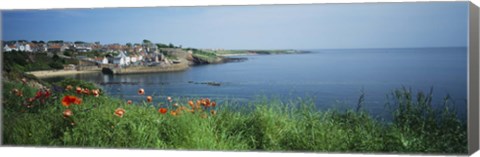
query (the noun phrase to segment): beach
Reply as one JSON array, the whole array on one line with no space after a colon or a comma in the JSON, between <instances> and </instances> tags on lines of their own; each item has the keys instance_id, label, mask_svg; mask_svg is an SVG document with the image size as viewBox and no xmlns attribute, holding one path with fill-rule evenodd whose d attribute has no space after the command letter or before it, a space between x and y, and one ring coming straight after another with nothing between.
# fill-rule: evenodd
<instances>
[{"instance_id":1,"label":"beach","mask_svg":"<svg viewBox=\"0 0 480 157\"><path fill-rule=\"evenodd\" d=\"M26 72L27 74L31 74L39 78L52 77L58 76L71 75L77 74L92 73L99 73L102 71L100 70L84 70L80 71L76 70L44 70L42 71L36 71Z\"/></svg>"}]
</instances>

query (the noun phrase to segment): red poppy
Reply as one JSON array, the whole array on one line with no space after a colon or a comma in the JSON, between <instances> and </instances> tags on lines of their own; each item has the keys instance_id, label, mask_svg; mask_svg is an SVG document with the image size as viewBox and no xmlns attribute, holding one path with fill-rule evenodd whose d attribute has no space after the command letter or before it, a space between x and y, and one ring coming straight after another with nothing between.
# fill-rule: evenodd
<instances>
[{"instance_id":1,"label":"red poppy","mask_svg":"<svg viewBox=\"0 0 480 157\"><path fill-rule=\"evenodd\" d=\"M206 98L205 101L206 108L207 107L209 107L211 102L210 103L210 99Z\"/></svg>"},{"instance_id":2,"label":"red poppy","mask_svg":"<svg viewBox=\"0 0 480 157\"><path fill-rule=\"evenodd\" d=\"M64 118L67 118L72 116L73 114L73 113L70 109L66 109L63 113Z\"/></svg>"},{"instance_id":3,"label":"red poppy","mask_svg":"<svg viewBox=\"0 0 480 157\"><path fill-rule=\"evenodd\" d=\"M99 90L97 89L93 90L92 89L92 94L96 97L100 96L99 95Z\"/></svg>"},{"instance_id":4,"label":"red poppy","mask_svg":"<svg viewBox=\"0 0 480 157\"><path fill-rule=\"evenodd\" d=\"M76 88L76 92L79 94L82 93L83 89L82 88L77 86Z\"/></svg>"},{"instance_id":5,"label":"red poppy","mask_svg":"<svg viewBox=\"0 0 480 157\"><path fill-rule=\"evenodd\" d=\"M166 108L161 108L157 111L160 112L162 114L164 114L169 110Z\"/></svg>"},{"instance_id":6,"label":"red poppy","mask_svg":"<svg viewBox=\"0 0 480 157\"><path fill-rule=\"evenodd\" d=\"M49 90L45 90L44 94L45 98L48 98L51 94Z\"/></svg>"},{"instance_id":7,"label":"red poppy","mask_svg":"<svg viewBox=\"0 0 480 157\"><path fill-rule=\"evenodd\" d=\"M143 88L140 88L138 91L139 96L140 95L144 95L145 92Z\"/></svg>"},{"instance_id":8,"label":"red poppy","mask_svg":"<svg viewBox=\"0 0 480 157\"><path fill-rule=\"evenodd\" d=\"M152 102L152 97L151 96L147 96L147 102Z\"/></svg>"},{"instance_id":9,"label":"red poppy","mask_svg":"<svg viewBox=\"0 0 480 157\"><path fill-rule=\"evenodd\" d=\"M82 103L82 99L80 98L76 98L74 102L74 104L80 105Z\"/></svg>"},{"instance_id":10,"label":"red poppy","mask_svg":"<svg viewBox=\"0 0 480 157\"><path fill-rule=\"evenodd\" d=\"M132 100L128 100L127 103L128 104L132 104Z\"/></svg>"},{"instance_id":11,"label":"red poppy","mask_svg":"<svg viewBox=\"0 0 480 157\"><path fill-rule=\"evenodd\" d=\"M216 106L216 102L214 101L213 100L211 104L213 108L214 107Z\"/></svg>"},{"instance_id":12,"label":"red poppy","mask_svg":"<svg viewBox=\"0 0 480 157\"><path fill-rule=\"evenodd\" d=\"M88 95L90 94L90 90L86 88L82 90L82 93Z\"/></svg>"},{"instance_id":13,"label":"red poppy","mask_svg":"<svg viewBox=\"0 0 480 157\"><path fill-rule=\"evenodd\" d=\"M80 104L82 100L74 96L68 95L67 95L63 97L62 101L62 105L66 107L69 107L71 103Z\"/></svg>"},{"instance_id":14,"label":"red poppy","mask_svg":"<svg viewBox=\"0 0 480 157\"><path fill-rule=\"evenodd\" d=\"M70 85L67 85L66 88L66 90L72 90L74 88Z\"/></svg>"},{"instance_id":15,"label":"red poppy","mask_svg":"<svg viewBox=\"0 0 480 157\"><path fill-rule=\"evenodd\" d=\"M35 97L36 99L40 98L43 94L41 90L38 90L36 93Z\"/></svg>"},{"instance_id":16,"label":"red poppy","mask_svg":"<svg viewBox=\"0 0 480 157\"><path fill-rule=\"evenodd\" d=\"M170 113L172 116L176 116L177 114L177 112L176 111L171 111Z\"/></svg>"},{"instance_id":17,"label":"red poppy","mask_svg":"<svg viewBox=\"0 0 480 157\"><path fill-rule=\"evenodd\" d=\"M114 113L116 115L120 117L123 117L124 113L125 115L125 110L122 108L117 108Z\"/></svg>"},{"instance_id":18,"label":"red poppy","mask_svg":"<svg viewBox=\"0 0 480 157\"><path fill-rule=\"evenodd\" d=\"M192 100L191 100L187 103L193 108L194 108L194 104Z\"/></svg>"}]
</instances>

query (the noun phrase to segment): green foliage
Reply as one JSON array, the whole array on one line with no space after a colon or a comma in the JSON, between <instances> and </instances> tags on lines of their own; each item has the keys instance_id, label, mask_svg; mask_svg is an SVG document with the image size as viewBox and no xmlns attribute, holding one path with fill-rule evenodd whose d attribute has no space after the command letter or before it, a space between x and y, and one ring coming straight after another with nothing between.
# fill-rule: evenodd
<instances>
[{"instance_id":1,"label":"green foliage","mask_svg":"<svg viewBox=\"0 0 480 157\"><path fill-rule=\"evenodd\" d=\"M72 56L73 55L73 51L69 49L68 49L64 51L63 55L68 56Z\"/></svg>"},{"instance_id":2,"label":"green foliage","mask_svg":"<svg viewBox=\"0 0 480 157\"><path fill-rule=\"evenodd\" d=\"M415 100L412 96L412 92L408 90L397 90L392 94L396 96L391 103L394 119L391 124L374 119L366 112L360 109L341 111L335 109L320 111L310 99L298 99L285 103L276 99L263 99L255 100L247 104L236 104L228 101L216 106L217 115L208 114L207 118L200 118L201 113L183 113L177 116L165 115L158 113L158 108L152 104L170 104L161 100L150 104L144 101L129 105L122 100L105 96L98 97L79 95L73 92L57 93L58 97L47 107L36 113L22 113L13 109L3 110L3 143L9 145L65 146L70 147L138 148L216 150L270 151L359 152L445 153L462 154L467 154L467 140L465 124L457 119L454 112L446 105L438 112L433 112L434 108L430 108L431 94L426 95L419 91ZM70 108L74 113L71 119L66 119L61 116L66 107L61 105L60 101L64 94L80 96L84 99L81 105L72 105ZM57 84L63 87L67 85L78 86L85 88L94 89L94 84L78 80L68 79ZM23 100L5 93L3 106L16 106ZM114 110L121 107L126 111L123 117L114 116ZM4 90L9 91L13 88L20 88L18 84L5 83ZM177 103L187 107L187 100L173 99ZM36 91L25 86L24 91ZM362 95L358 104L364 103ZM165 105L171 110L173 106Z\"/></svg>"},{"instance_id":3,"label":"green foliage","mask_svg":"<svg viewBox=\"0 0 480 157\"><path fill-rule=\"evenodd\" d=\"M51 68L56 69L63 69L64 67L62 63L56 62L52 62L48 64Z\"/></svg>"},{"instance_id":4,"label":"green foliage","mask_svg":"<svg viewBox=\"0 0 480 157\"><path fill-rule=\"evenodd\" d=\"M4 66L4 70L9 73L10 72L22 73L28 71L48 70L57 69L63 69L63 64L68 62L69 64L76 63L74 59L66 60L62 58L55 54L53 57L49 57L46 53L41 53L29 54L25 52L17 51L13 51L4 53L3 60Z\"/></svg>"},{"instance_id":5,"label":"green foliage","mask_svg":"<svg viewBox=\"0 0 480 157\"><path fill-rule=\"evenodd\" d=\"M90 89L99 89L101 88L97 85L93 83L86 81L71 78L67 78L59 82L55 82L54 84L64 88L69 85L73 86L74 87L78 87Z\"/></svg>"}]
</instances>

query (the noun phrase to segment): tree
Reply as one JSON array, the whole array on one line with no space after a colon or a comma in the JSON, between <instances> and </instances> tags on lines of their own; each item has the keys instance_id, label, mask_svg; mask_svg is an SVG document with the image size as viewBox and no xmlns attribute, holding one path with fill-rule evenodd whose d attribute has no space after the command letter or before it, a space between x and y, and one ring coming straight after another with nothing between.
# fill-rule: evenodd
<instances>
[{"instance_id":1,"label":"tree","mask_svg":"<svg viewBox=\"0 0 480 157\"><path fill-rule=\"evenodd\" d=\"M64 65L58 62L51 62L50 64L49 62L49 66L52 68L57 69L63 69L64 67L62 66Z\"/></svg>"},{"instance_id":2,"label":"tree","mask_svg":"<svg viewBox=\"0 0 480 157\"><path fill-rule=\"evenodd\" d=\"M151 41L146 39L144 39L143 42L143 44L151 44Z\"/></svg>"},{"instance_id":3,"label":"tree","mask_svg":"<svg viewBox=\"0 0 480 157\"><path fill-rule=\"evenodd\" d=\"M54 60L55 62L60 60L60 57L56 54L54 54L52 58L53 62Z\"/></svg>"},{"instance_id":4,"label":"tree","mask_svg":"<svg viewBox=\"0 0 480 157\"><path fill-rule=\"evenodd\" d=\"M80 41L75 41L74 44L84 44L86 42Z\"/></svg>"},{"instance_id":5,"label":"tree","mask_svg":"<svg viewBox=\"0 0 480 157\"><path fill-rule=\"evenodd\" d=\"M64 54L66 56L72 56L72 52L68 51L65 51Z\"/></svg>"},{"instance_id":6,"label":"tree","mask_svg":"<svg viewBox=\"0 0 480 157\"><path fill-rule=\"evenodd\" d=\"M170 48L174 48L175 46L171 43L169 43L168 47Z\"/></svg>"},{"instance_id":7,"label":"tree","mask_svg":"<svg viewBox=\"0 0 480 157\"><path fill-rule=\"evenodd\" d=\"M157 48L168 48L168 46L167 45L160 43L155 44L157 45Z\"/></svg>"},{"instance_id":8,"label":"tree","mask_svg":"<svg viewBox=\"0 0 480 157\"><path fill-rule=\"evenodd\" d=\"M128 42L130 43L126 43L126 45L129 49L130 48L132 47L132 43Z\"/></svg>"}]
</instances>

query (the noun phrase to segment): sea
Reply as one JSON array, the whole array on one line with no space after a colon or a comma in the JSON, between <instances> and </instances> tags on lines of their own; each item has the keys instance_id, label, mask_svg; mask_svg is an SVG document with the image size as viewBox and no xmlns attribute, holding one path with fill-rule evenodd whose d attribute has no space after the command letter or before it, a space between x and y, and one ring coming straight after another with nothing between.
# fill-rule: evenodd
<instances>
[{"instance_id":1,"label":"sea","mask_svg":"<svg viewBox=\"0 0 480 157\"><path fill-rule=\"evenodd\" d=\"M127 100L143 101L145 96L139 96L136 91L142 87L148 95L152 95L155 102L164 102L167 96L177 99L209 98L221 104L227 101L232 102L236 105L244 105L265 98L279 100L286 103L293 100L304 99L312 100L319 110L338 109L343 110L356 108L363 92L363 104L362 108L377 117L388 119L391 114L386 104L391 101L391 97L394 90L403 88L410 89L416 97L416 92L428 92L433 88L433 101L436 106L442 106L446 95L450 96L453 107L461 119L466 119L467 107L467 47L443 47L441 48L396 48L374 49L326 49L304 50L310 53L294 54L262 55L232 56L230 57L245 58L245 61L220 64L212 64L193 66L184 71L163 73L155 73L120 75L111 75L96 73L47 78L46 81L56 81L71 77L96 83L109 95Z\"/></svg>"}]
</instances>

